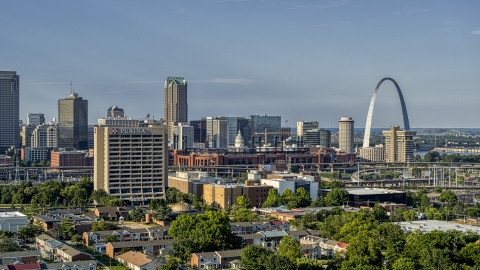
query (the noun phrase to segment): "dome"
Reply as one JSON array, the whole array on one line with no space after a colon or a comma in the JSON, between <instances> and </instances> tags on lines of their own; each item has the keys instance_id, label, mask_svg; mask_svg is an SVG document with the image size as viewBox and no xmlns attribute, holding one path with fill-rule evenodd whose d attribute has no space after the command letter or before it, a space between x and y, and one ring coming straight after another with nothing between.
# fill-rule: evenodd
<instances>
[{"instance_id":1,"label":"dome","mask_svg":"<svg viewBox=\"0 0 480 270\"><path fill-rule=\"evenodd\" d=\"M181 202L174 204L171 208L173 212L189 212L193 211L190 205L184 202Z\"/></svg>"},{"instance_id":2,"label":"dome","mask_svg":"<svg viewBox=\"0 0 480 270\"><path fill-rule=\"evenodd\" d=\"M244 147L244 138L241 133L239 129L238 134L235 139L235 147L238 148Z\"/></svg>"}]
</instances>

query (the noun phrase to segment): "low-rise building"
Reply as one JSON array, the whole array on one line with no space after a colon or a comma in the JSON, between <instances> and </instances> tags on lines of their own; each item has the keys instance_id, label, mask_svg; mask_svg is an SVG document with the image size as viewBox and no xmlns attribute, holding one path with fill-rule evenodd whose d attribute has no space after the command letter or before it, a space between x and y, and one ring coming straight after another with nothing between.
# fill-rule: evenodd
<instances>
[{"instance_id":1,"label":"low-rise building","mask_svg":"<svg viewBox=\"0 0 480 270\"><path fill-rule=\"evenodd\" d=\"M52 237L46 234L43 234L36 237L36 245L39 250L43 258L50 260L56 260L60 262L70 262L81 261L92 260L92 256L90 254L84 253L72 247L67 244Z\"/></svg>"},{"instance_id":2,"label":"low-rise building","mask_svg":"<svg viewBox=\"0 0 480 270\"><path fill-rule=\"evenodd\" d=\"M249 198L253 206L261 205L265 201L268 196L268 191L273 187L266 185L252 185L248 180L246 185L240 184L207 184L203 185L204 191L203 197L206 203L224 209L230 207L236 203L237 198L241 196L245 196Z\"/></svg>"},{"instance_id":3,"label":"low-rise building","mask_svg":"<svg viewBox=\"0 0 480 270\"><path fill-rule=\"evenodd\" d=\"M41 254L39 250L28 250L26 251L4 252L0 254L0 265L9 264L15 264L22 263L24 264L36 262L40 260L41 258Z\"/></svg>"},{"instance_id":4,"label":"low-rise building","mask_svg":"<svg viewBox=\"0 0 480 270\"><path fill-rule=\"evenodd\" d=\"M21 264L8 264L0 265L0 270L95 270L97 266L97 260L85 260L87 261L64 262L52 263L36 262Z\"/></svg>"},{"instance_id":5,"label":"low-rise building","mask_svg":"<svg viewBox=\"0 0 480 270\"><path fill-rule=\"evenodd\" d=\"M0 230L6 231L10 231L16 234L21 227L25 227L29 224L27 216L19 212L14 211L16 212L0 212Z\"/></svg>"},{"instance_id":6,"label":"low-rise building","mask_svg":"<svg viewBox=\"0 0 480 270\"><path fill-rule=\"evenodd\" d=\"M261 179L260 182L263 185L271 186L278 191L281 196L287 188L293 192L297 192L298 188L303 187L310 195L312 202L316 200L318 196L319 183L315 181L314 176L291 174L272 174L268 175L266 179Z\"/></svg>"},{"instance_id":7,"label":"low-rise building","mask_svg":"<svg viewBox=\"0 0 480 270\"><path fill-rule=\"evenodd\" d=\"M165 256L166 255L173 251L173 239L166 239L164 240L142 241L131 241L115 242L111 242L106 244L106 255L110 257L110 258L114 258L116 253L118 253L123 249L129 249L134 251L145 252L149 254Z\"/></svg>"},{"instance_id":8,"label":"low-rise building","mask_svg":"<svg viewBox=\"0 0 480 270\"><path fill-rule=\"evenodd\" d=\"M95 208L94 212L97 217L102 218L106 220L110 220L115 221L119 220L120 217L126 218L129 212L127 208L123 207L99 207Z\"/></svg>"},{"instance_id":9,"label":"low-rise building","mask_svg":"<svg viewBox=\"0 0 480 270\"><path fill-rule=\"evenodd\" d=\"M142 228L135 229L129 228L124 228L117 230L98 231L92 232L83 232L83 238L85 245L90 246L96 244L106 244L105 238L110 235L116 236L120 242L123 241L147 241L167 239L171 239L171 236L168 235L168 227L158 226Z\"/></svg>"},{"instance_id":10,"label":"low-rise building","mask_svg":"<svg viewBox=\"0 0 480 270\"><path fill-rule=\"evenodd\" d=\"M155 268L154 264L152 260L147 257L149 256L141 252L129 251L128 251L116 257L119 262L123 264L126 268L133 270L155 270Z\"/></svg>"},{"instance_id":11,"label":"low-rise building","mask_svg":"<svg viewBox=\"0 0 480 270\"><path fill-rule=\"evenodd\" d=\"M240 269L240 264L241 248L236 250L230 250L210 252L195 253L191 254L190 259L190 267L194 269Z\"/></svg>"},{"instance_id":12,"label":"low-rise building","mask_svg":"<svg viewBox=\"0 0 480 270\"><path fill-rule=\"evenodd\" d=\"M93 157L89 156L89 151L84 151L76 150L72 148L62 148L60 149L56 149L51 152L51 167L59 168L64 167L93 167Z\"/></svg>"},{"instance_id":13,"label":"low-rise building","mask_svg":"<svg viewBox=\"0 0 480 270\"><path fill-rule=\"evenodd\" d=\"M45 161L49 160L49 149L41 147L36 148L32 147L23 147L21 150L21 160L25 161L26 162L32 162Z\"/></svg>"},{"instance_id":14,"label":"low-rise building","mask_svg":"<svg viewBox=\"0 0 480 270\"><path fill-rule=\"evenodd\" d=\"M358 207L363 206L372 207L376 204L381 203L385 203L406 204L406 192L402 191L395 190L391 190L376 188L346 188L346 190L349 194L349 200L344 204L351 206ZM331 190L329 189L319 189L318 194L324 197Z\"/></svg>"}]
</instances>

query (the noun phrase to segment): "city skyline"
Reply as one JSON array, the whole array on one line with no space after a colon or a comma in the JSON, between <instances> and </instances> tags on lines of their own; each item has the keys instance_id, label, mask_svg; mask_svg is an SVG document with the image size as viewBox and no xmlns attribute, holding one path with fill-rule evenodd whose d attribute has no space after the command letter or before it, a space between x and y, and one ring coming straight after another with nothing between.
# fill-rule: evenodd
<instances>
[{"instance_id":1,"label":"city skyline","mask_svg":"<svg viewBox=\"0 0 480 270\"><path fill-rule=\"evenodd\" d=\"M54 1L45 3L31 2L27 5L8 1L0 12L0 23L15 26L2 29L0 37L0 70L12 70L21 75L20 96L20 119L25 120L28 112L43 112L48 121L56 116L56 101L69 93L71 80L76 92L89 101L89 123L94 124L109 106L116 105L126 110L128 117L141 118L149 114L157 119L162 118L163 84L166 76L184 76L189 82L189 119L193 120L208 116L280 115L292 127L300 120L317 120L321 128L334 128L339 117L351 115L359 127L364 126L371 94L380 78L390 77L396 80L402 89L409 113L412 128L460 128L479 127L475 117L480 111L475 101L479 98L480 26L478 19L480 3L468 2L460 4L443 1L377 3L340 1L187 1L180 4L174 1L133 3L108 1L102 2L68 3ZM386 83L378 96L372 127L402 126L401 109L394 86Z\"/></svg>"}]
</instances>

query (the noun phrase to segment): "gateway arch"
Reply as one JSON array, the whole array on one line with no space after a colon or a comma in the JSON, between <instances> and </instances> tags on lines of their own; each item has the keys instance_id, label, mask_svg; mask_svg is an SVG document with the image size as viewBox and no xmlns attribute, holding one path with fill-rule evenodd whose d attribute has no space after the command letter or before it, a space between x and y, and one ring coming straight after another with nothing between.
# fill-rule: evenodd
<instances>
[{"instance_id":1,"label":"gateway arch","mask_svg":"<svg viewBox=\"0 0 480 270\"><path fill-rule=\"evenodd\" d=\"M395 86L397 90L399 97L402 109L403 118L404 124L404 129L406 130L410 130L409 120L405 103L401 90L396 81L391 78L386 77L388 78L384 78L378 83L372 96L368 112L365 131L364 135L363 148L365 148L369 147L370 135L372 118L375 101L378 90L380 86L384 81L388 80L392 82Z\"/></svg>"}]
</instances>

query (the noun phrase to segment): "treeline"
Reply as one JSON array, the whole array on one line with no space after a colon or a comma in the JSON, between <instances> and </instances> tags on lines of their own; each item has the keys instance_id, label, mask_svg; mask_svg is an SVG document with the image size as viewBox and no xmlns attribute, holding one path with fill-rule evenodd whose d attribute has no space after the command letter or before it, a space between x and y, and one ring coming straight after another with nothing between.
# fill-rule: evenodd
<instances>
[{"instance_id":1,"label":"treeline","mask_svg":"<svg viewBox=\"0 0 480 270\"><path fill-rule=\"evenodd\" d=\"M78 182L60 182L51 180L34 186L31 181L23 182L19 185L0 185L0 204L30 204L35 207L56 206L84 206L95 202L100 205L109 206L120 206L124 203L119 199L109 195L103 190L93 191L93 182L88 178L83 178Z\"/></svg>"},{"instance_id":2,"label":"treeline","mask_svg":"<svg viewBox=\"0 0 480 270\"><path fill-rule=\"evenodd\" d=\"M458 153L450 154L440 154L440 153L436 151L432 151L425 154L425 155L422 159L422 161L429 162L467 162L476 163L480 162L480 155L462 155Z\"/></svg>"}]
</instances>

